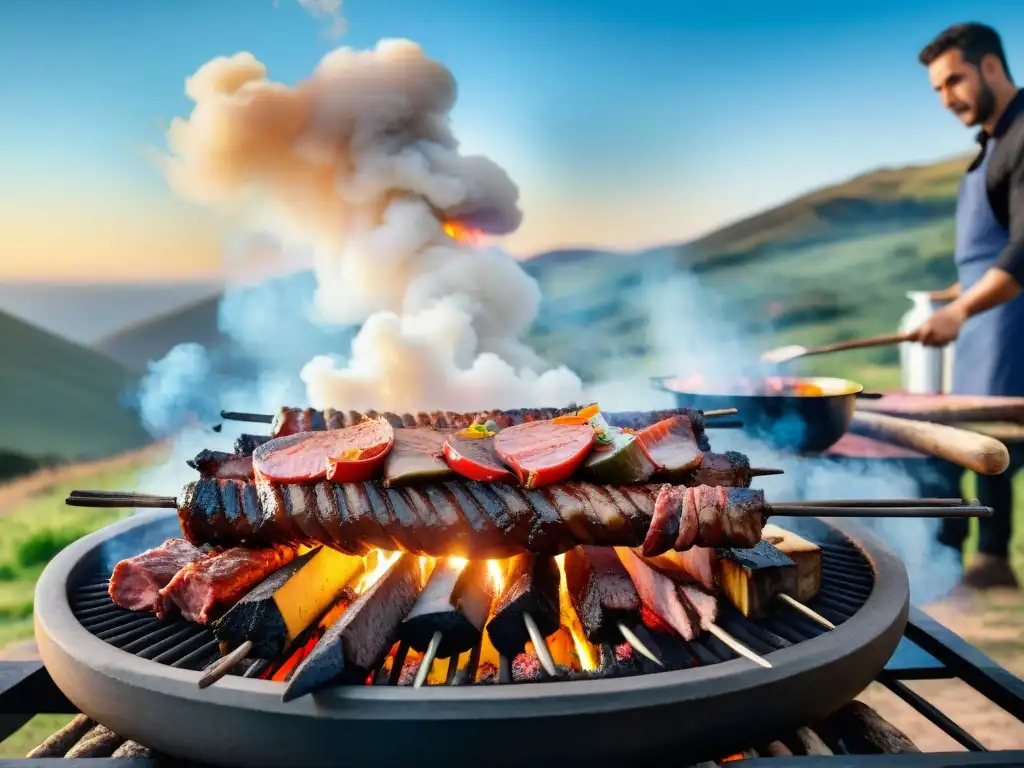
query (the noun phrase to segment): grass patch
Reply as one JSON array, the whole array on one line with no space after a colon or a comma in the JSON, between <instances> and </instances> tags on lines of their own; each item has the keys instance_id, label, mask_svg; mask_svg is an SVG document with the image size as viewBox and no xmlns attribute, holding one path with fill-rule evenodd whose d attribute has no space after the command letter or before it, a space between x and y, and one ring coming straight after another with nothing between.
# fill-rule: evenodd
<instances>
[{"instance_id":1,"label":"grass patch","mask_svg":"<svg viewBox=\"0 0 1024 768\"><path fill-rule=\"evenodd\" d=\"M46 564L62 549L78 539L125 516L126 511L68 507L63 500L74 487L90 487L100 489L134 488L138 473L153 459L141 455L137 462L102 471L91 477L76 477L73 481L60 482L30 497L20 506L0 515L0 648L11 643L30 638L32 634L32 611L35 583Z\"/></svg>"},{"instance_id":2,"label":"grass patch","mask_svg":"<svg viewBox=\"0 0 1024 768\"><path fill-rule=\"evenodd\" d=\"M26 754L37 746L44 740L70 722L74 716L62 715L37 715L6 740L0 743L0 759L9 758L24 758Z\"/></svg>"}]
</instances>

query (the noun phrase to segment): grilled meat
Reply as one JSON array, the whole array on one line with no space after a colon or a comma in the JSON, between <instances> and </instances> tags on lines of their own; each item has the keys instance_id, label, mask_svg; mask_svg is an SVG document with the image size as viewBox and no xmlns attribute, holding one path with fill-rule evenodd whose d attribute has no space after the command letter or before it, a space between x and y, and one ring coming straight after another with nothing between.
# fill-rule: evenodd
<instances>
[{"instance_id":1,"label":"grilled meat","mask_svg":"<svg viewBox=\"0 0 1024 768\"><path fill-rule=\"evenodd\" d=\"M173 538L156 547L131 558L121 561L115 566L109 582L108 591L114 603L128 610L162 612L160 593L181 569L192 563L205 557L208 553L182 538Z\"/></svg>"},{"instance_id":2,"label":"grilled meat","mask_svg":"<svg viewBox=\"0 0 1024 768\"><path fill-rule=\"evenodd\" d=\"M270 436L257 435L251 434L242 434L235 440L234 447L234 453L240 456L250 457L256 448L272 439Z\"/></svg>"},{"instance_id":3,"label":"grilled meat","mask_svg":"<svg viewBox=\"0 0 1024 768\"><path fill-rule=\"evenodd\" d=\"M587 639L595 643L609 642L620 637L618 625L624 622L631 625L640 622L641 600L636 588L614 549L607 547L581 546L566 552L564 563L566 583L570 598L582 625Z\"/></svg>"},{"instance_id":4,"label":"grilled meat","mask_svg":"<svg viewBox=\"0 0 1024 768\"><path fill-rule=\"evenodd\" d=\"M472 424L493 420L502 428L531 421L549 420L560 415L575 413L579 408L573 405L566 408L547 408L481 411L473 413L457 413L449 411L422 412L415 414L407 414L350 411L283 408L278 411L271 426L271 437L279 437L302 432L342 428L356 424L368 418L385 417L394 428L411 427L463 428ZM639 430L663 420L675 417L687 417L691 423L701 451L710 450L705 431L705 419L702 411L685 408L657 411L640 411L603 414L611 426Z\"/></svg>"},{"instance_id":5,"label":"grilled meat","mask_svg":"<svg viewBox=\"0 0 1024 768\"><path fill-rule=\"evenodd\" d=\"M252 587L268 575L293 559L296 549L289 545L275 544L267 548L257 549L234 547L218 554L191 563L180 570L160 592L161 610L158 615L177 609L189 621L205 624L225 609L233 605Z\"/></svg>"},{"instance_id":6,"label":"grilled meat","mask_svg":"<svg viewBox=\"0 0 1024 768\"><path fill-rule=\"evenodd\" d=\"M567 483L530 490L510 486L464 481L400 488L384 488L378 483L281 485L244 483L239 481L204 479L187 484L179 500L179 523L189 541L223 545L324 544L351 554L365 554L371 547L434 556L456 555L470 559L502 558L526 552L552 556L581 544L634 547L643 543L645 555L695 546L754 546L759 541L767 508L761 490L713 488L685 489L665 485L601 486L583 483ZM685 519L674 538L663 534L674 527L665 520L673 514ZM649 532L656 514L660 524L653 537Z\"/></svg>"},{"instance_id":7,"label":"grilled meat","mask_svg":"<svg viewBox=\"0 0 1024 768\"><path fill-rule=\"evenodd\" d=\"M247 479L253 477L253 460L251 455L243 455L205 449L186 462L189 466L199 472L201 477L210 477L220 479Z\"/></svg>"}]
</instances>

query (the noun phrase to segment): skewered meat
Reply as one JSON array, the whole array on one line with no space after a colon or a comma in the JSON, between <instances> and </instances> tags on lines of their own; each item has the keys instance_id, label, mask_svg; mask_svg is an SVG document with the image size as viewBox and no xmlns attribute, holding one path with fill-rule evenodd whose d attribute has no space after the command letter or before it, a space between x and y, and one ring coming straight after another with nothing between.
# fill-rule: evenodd
<instances>
[{"instance_id":1,"label":"skewered meat","mask_svg":"<svg viewBox=\"0 0 1024 768\"><path fill-rule=\"evenodd\" d=\"M194 542L228 545L247 544L324 544L352 554L364 554L370 547L435 556L453 555L474 559L507 557L524 552L553 556L581 544L634 547L644 542L645 555L698 546L754 546L759 541L767 507L760 490L712 488L686 489L664 485L600 486L583 483L567 483L534 490L466 481L387 489L376 483L289 485L258 484L206 479L187 484L179 500L179 521L187 539ZM664 521L668 515L686 516L686 523L675 526L682 533L670 538L659 532L647 542L655 513L662 532L674 526Z\"/></svg>"},{"instance_id":2,"label":"skewered meat","mask_svg":"<svg viewBox=\"0 0 1024 768\"><path fill-rule=\"evenodd\" d=\"M617 641L620 637L619 624L638 624L642 604L636 588L614 549L607 547L595 547L585 546L574 548L566 553L564 564L566 583L570 598L582 625L587 639L595 643Z\"/></svg>"},{"instance_id":3,"label":"skewered meat","mask_svg":"<svg viewBox=\"0 0 1024 768\"><path fill-rule=\"evenodd\" d=\"M183 538L173 538L156 547L131 558L121 561L115 566L109 582L108 591L113 602L126 610L160 612L162 608L160 593L181 569L209 554Z\"/></svg>"},{"instance_id":4,"label":"skewered meat","mask_svg":"<svg viewBox=\"0 0 1024 768\"><path fill-rule=\"evenodd\" d=\"M221 645L221 652L226 654L248 640L254 645L249 655L254 658L273 658L282 653L326 611L344 589L363 569L362 560L325 547L306 553L268 576L225 613L214 625L214 632Z\"/></svg>"},{"instance_id":5,"label":"skewered meat","mask_svg":"<svg viewBox=\"0 0 1024 768\"><path fill-rule=\"evenodd\" d=\"M186 464L199 472L201 477L210 477L218 479L247 479L253 477L253 460L251 455L242 455L204 449Z\"/></svg>"},{"instance_id":6,"label":"skewered meat","mask_svg":"<svg viewBox=\"0 0 1024 768\"><path fill-rule=\"evenodd\" d=\"M681 484L738 487L746 488L750 486L752 476L750 463L748 457L738 452L730 451L723 454L705 452L699 467L681 479Z\"/></svg>"},{"instance_id":7,"label":"skewered meat","mask_svg":"<svg viewBox=\"0 0 1024 768\"><path fill-rule=\"evenodd\" d=\"M356 424L368 418L384 417L394 428L411 427L464 428L474 423L481 423L492 420L502 428L527 422L549 420L561 415L574 414L579 410L578 406L572 405L565 408L547 408L481 411L474 413L435 412L410 414L347 411L283 408L278 411L271 426L271 437L280 437L300 432L342 428ZM675 417L685 417L689 419L700 450L710 450L705 431L706 422L702 411L688 408L677 408L665 410L604 413L604 417L610 425L638 431L661 421Z\"/></svg>"},{"instance_id":8,"label":"skewered meat","mask_svg":"<svg viewBox=\"0 0 1024 768\"><path fill-rule=\"evenodd\" d=\"M234 447L235 454L250 457L256 448L273 438L268 436L249 434L242 434L235 440Z\"/></svg>"},{"instance_id":9,"label":"skewered meat","mask_svg":"<svg viewBox=\"0 0 1024 768\"><path fill-rule=\"evenodd\" d=\"M697 637L699 629L693 618L687 611L680 597L676 586L669 577L653 569L631 550L625 549L616 549L617 555L628 573L642 602L662 620L685 640L690 641Z\"/></svg>"},{"instance_id":10,"label":"skewered meat","mask_svg":"<svg viewBox=\"0 0 1024 768\"><path fill-rule=\"evenodd\" d=\"M234 604L255 584L272 572L291 561L295 554L295 547L279 544L262 549L232 548L218 554L192 562L181 569L160 593L161 607L160 615L177 608L186 620L204 625L220 611Z\"/></svg>"}]
</instances>

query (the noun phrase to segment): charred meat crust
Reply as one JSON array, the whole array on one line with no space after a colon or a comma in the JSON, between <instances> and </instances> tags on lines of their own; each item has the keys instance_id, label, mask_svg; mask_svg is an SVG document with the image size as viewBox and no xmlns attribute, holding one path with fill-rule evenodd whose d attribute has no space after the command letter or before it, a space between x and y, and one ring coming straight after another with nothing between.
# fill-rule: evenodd
<instances>
[{"instance_id":1,"label":"charred meat crust","mask_svg":"<svg viewBox=\"0 0 1024 768\"><path fill-rule=\"evenodd\" d=\"M267 546L273 544L323 544L349 554L364 554L370 547L437 556L455 555L472 559L505 558L526 552L552 556L581 545L636 547L644 544L644 554L651 557L674 548L733 546L756 546L764 522L765 502L761 490L730 488L683 488L658 485L600 486L584 483L566 483L530 490L507 485L457 481L387 489L376 483L256 484L206 478L186 485L178 515L186 538L194 544ZM651 533L652 519L657 521L659 528Z\"/></svg>"}]
</instances>

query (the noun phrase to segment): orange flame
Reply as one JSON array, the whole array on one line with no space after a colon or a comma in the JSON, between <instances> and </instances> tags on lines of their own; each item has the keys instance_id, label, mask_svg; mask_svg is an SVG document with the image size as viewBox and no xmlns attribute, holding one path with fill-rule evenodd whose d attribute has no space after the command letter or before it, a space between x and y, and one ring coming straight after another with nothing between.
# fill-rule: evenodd
<instances>
[{"instance_id":1,"label":"orange flame","mask_svg":"<svg viewBox=\"0 0 1024 768\"><path fill-rule=\"evenodd\" d=\"M362 594L381 578L387 571L399 558L403 554L399 552L387 552L383 550L374 549L364 557L364 574L354 588L354 592L358 595Z\"/></svg>"},{"instance_id":2,"label":"orange flame","mask_svg":"<svg viewBox=\"0 0 1024 768\"><path fill-rule=\"evenodd\" d=\"M742 753L738 753L721 759L719 761L720 763L724 763L742 761L746 758Z\"/></svg>"},{"instance_id":3,"label":"orange flame","mask_svg":"<svg viewBox=\"0 0 1024 768\"><path fill-rule=\"evenodd\" d=\"M488 574L491 581L491 588L496 599L503 594L506 575L507 565L506 561L488 560L487 565Z\"/></svg>"},{"instance_id":4,"label":"orange flame","mask_svg":"<svg viewBox=\"0 0 1024 768\"><path fill-rule=\"evenodd\" d=\"M560 574L560 611L563 624L570 633L583 670L592 671L597 669L597 649L588 642L583 632L582 625L575 610L572 605L568 592L564 564L565 554L560 554L555 558Z\"/></svg>"},{"instance_id":5,"label":"orange flame","mask_svg":"<svg viewBox=\"0 0 1024 768\"><path fill-rule=\"evenodd\" d=\"M479 245L482 241L484 234L482 231L474 229L458 221L445 221L442 226L444 233L452 239L458 242L470 245Z\"/></svg>"}]
</instances>

